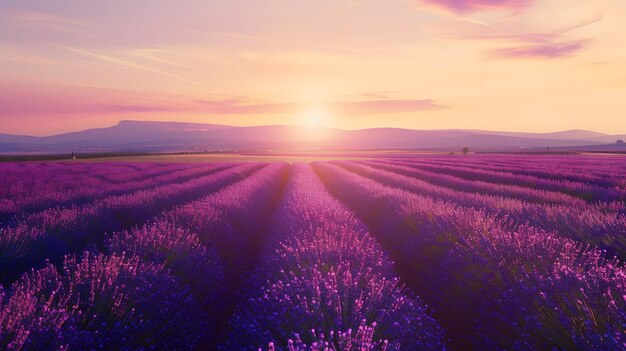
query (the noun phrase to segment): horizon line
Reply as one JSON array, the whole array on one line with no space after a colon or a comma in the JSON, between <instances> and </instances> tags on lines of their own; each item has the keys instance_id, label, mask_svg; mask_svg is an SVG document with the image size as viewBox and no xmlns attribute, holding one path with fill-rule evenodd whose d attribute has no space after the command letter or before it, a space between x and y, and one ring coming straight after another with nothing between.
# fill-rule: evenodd
<instances>
[{"instance_id":1,"label":"horizon line","mask_svg":"<svg viewBox=\"0 0 626 351\"><path fill-rule=\"evenodd\" d=\"M413 131L458 131L477 132L500 133L537 134L549 134L580 131L600 134L603 136L622 136L626 135L626 131L622 132L613 133L604 132L588 129L574 128L549 131L542 131L496 130L473 128L449 128L421 129L398 127L389 127L381 126L365 128L342 128L322 125L320 126L310 126L296 123L292 124L265 124L249 125L223 124L206 122L190 121L154 120L144 120L122 119L115 123L106 125L93 127L84 129L70 130L51 134L39 135L5 132L0 130L0 134L9 136L20 137L24 137L43 138L83 132L91 130L113 128L125 122L150 123L187 124L207 125L220 126L231 128L275 127L294 127L312 129L321 129L341 131L360 131L380 129L389 129Z\"/></svg>"}]
</instances>

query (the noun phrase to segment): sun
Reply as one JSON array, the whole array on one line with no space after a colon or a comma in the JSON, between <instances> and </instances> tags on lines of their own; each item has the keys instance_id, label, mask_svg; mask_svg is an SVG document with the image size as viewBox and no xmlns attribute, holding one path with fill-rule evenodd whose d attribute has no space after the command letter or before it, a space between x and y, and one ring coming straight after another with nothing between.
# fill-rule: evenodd
<instances>
[{"instance_id":1,"label":"sun","mask_svg":"<svg viewBox=\"0 0 626 351\"><path fill-rule=\"evenodd\" d=\"M330 118L330 114L323 107L319 106L311 106L301 112L299 116L299 124L307 127L314 128L319 128L325 126L329 122Z\"/></svg>"}]
</instances>

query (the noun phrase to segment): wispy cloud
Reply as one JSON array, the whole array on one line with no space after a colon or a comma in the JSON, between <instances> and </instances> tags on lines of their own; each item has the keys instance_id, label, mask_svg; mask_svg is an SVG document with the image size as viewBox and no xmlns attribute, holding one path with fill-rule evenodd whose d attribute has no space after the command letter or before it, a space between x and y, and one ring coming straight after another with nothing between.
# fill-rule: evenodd
<instances>
[{"instance_id":1,"label":"wispy cloud","mask_svg":"<svg viewBox=\"0 0 626 351\"><path fill-rule=\"evenodd\" d=\"M448 106L441 105L430 99L423 100L375 100L352 102L346 102L336 103L335 106L341 111L347 115L387 114L414 112L445 109Z\"/></svg>"},{"instance_id":2,"label":"wispy cloud","mask_svg":"<svg viewBox=\"0 0 626 351\"><path fill-rule=\"evenodd\" d=\"M161 112L178 112L182 110L180 108L176 108L165 106L138 104L133 105L131 104L93 104L85 106L85 112L88 112L100 114L113 114L136 113Z\"/></svg>"},{"instance_id":3,"label":"wispy cloud","mask_svg":"<svg viewBox=\"0 0 626 351\"><path fill-rule=\"evenodd\" d=\"M448 22L446 26L439 28L454 39L492 41L500 43L499 47L485 51L485 57L489 58L508 59L523 58L552 59L572 56L585 49L592 40L587 38L580 38L570 35L571 32L602 21L605 17L601 12L589 18L569 25L554 29L544 29L533 31L529 31L526 26L515 25L516 22L524 21L529 16L522 15L520 11L534 4L535 0L413 0L418 3L427 5L444 12L445 16L455 21L456 23ZM473 13L482 11L486 12L490 10L508 10L487 14L478 14L472 17ZM543 25L549 25L548 21ZM467 24L461 26L461 22ZM520 27L525 29L520 31Z\"/></svg>"},{"instance_id":4,"label":"wispy cloud","mask_svg":"<svg viewBox=\"0 0 626 351\"><path fill-rule=\"evenodd\" d=\"M604 18L603 14L598 14L593 18L548 32L544 32L509 34L502 32L498 34L475 37L478 39L496 40L511 43L508 47L501 48L493 50L487 53L489 57L504 58L546 58L544 59L558 58L570 56L584 49L590 41L589 39L567 39L565 35L572 31L591 25L600 21Z\"/></svg>"},{"instance_id":5,"label":"wispy cloud","mask_svg":"<svg viewBox=\"0 0 626 351\"><path fill-rule=\"evenodd\" d=\"M95 27L85 22L64 16L61 16L49 13L23 10L15 10L4 13L6 16L11 19L16 21L33 25L45 26L45 27L57 29L78 28L94 30L98 30Z\"/></svg>"},{"instance_id":6,"label":"wispy cloud","mask_svg":"<svg viewBox=\"0 0 626 351\"><path fill-rule=\"evenodd\" d=\"M572 56L585 49L592 40L587 38L576 38L571 32L594 24L603 20L604 16L601 12L592 17L563 27L548 30L528 31L521 32L514 29L507 29L481 21L475 20L460 16L453 15L451 17L463 22L479 25L475 31L470 27L465 27L457 30L450 36L454 39L490 41L498 43L499 47L485 51L487 58L500 58L504 59L523 58L552 59Z\"/></svg>"},{"instance_id":7,"label":"wispy cloud","mask_svg":"<svg viewBox=\"0 0 626 351\"><path fill-rule=\"evenodd\" d=\"M172 66L181 67L187 67L188 65L182 63L177 61L175 61L169 58L162 57L162 54L166 51L162 49L140 48L138 49L134 49L130 50L130 54L134 55L136 57L146 60L161 64Z\"/></svg>"},{"instance_id":8,"label":"wispy cloud","mask_svg":"<svg viewBox=\"0 0 626 351\"><path fill-rule=\"evenodd\" d=\"M10 116L15 118L19 116L68 115L94 116L103 115L111 115L135 113L170 112L180 112L185 110L183 108L145 104L118 103L77 102L70 99L49 101L34 101L34 96L31 101L0 98L0 116Z\"/></svg>"},{"instance_id":9,"label":"wispy cloud","mask_svg":"<svg viewBox=\"0 0 626 351\"><path fill-rule=\"evenodd\" d=\"M423 100L369 100L349 102L334 102L321 104L313 103L250 103L244 100L224 100L220 101L204 100L196 100L195 102L204 106L201 110L206 113L217 114L237 114L241 115L252 114L292 114L297 113L313 105L322 105L334 114L350 116L360 115L383 114L391 114L444 109L448 106L441 105L430 99Z\"/></svg>"},{"instance_id":10,"label":"wispy cloud","mask_svg":"<svg viewBox=\"0 0 626 351\"><path fill-rule=\"evenodd\" d=\"M574 41L562 42L550 42L543 44L524 45L513 47L492 50L487 54L493 57L502 58L547 58L549 59L570 56L583 49L587 44L589 40L572 40Z\"/></svg>"},{"instance_id":11,"label":"wispy cloud","mask_svg":"<svg viewBox=\"0 0 626 351\"><path fill-rule=\"evenodd\" d=\"M26 84L11 84L4 82L0 82L0 118L5 116L15 118L19 117L56 116L68 115L89 117L101 115L140 114L158 112L186 112L191 105L183 100L171 95L156 95L143 91L138 91L102 88L97 86L87 86L68 84L61 86L54 86L43 84L30 85Z\"/></svg>"},{"instance_id":12,"label":"wispy cloud","mask_svg":"<svg viewBox=\"0 0 626 351\"><path fill-rule=\"evenodd\" d=\"M596 23L602 21L605 17L603 13L597 13L595 16L587 20L586 20L555 30L554 33L561 35L563 35L567 33Z\"/></svg>"},{"instance_id":13,"label":"wispy cloud","mask_svg":"<svg viewBox=\"0 0 626 351\"><path fill-rule=\"evenodd\" d=\"M237 39L254 41L267 42L277 42L277 40L265 37L238 33L220 31L208 30L204 30L190 29L186 31L193 33L204 34L216 37L220 37L232 39Z\"/></svg>"},{"instance_id":14,"label":"wispy cloud","mask_svg":"<svg viewBox=\"0 0 626 351\"><path fill-rule=\"evenodd\" d=\"M321 108L338 117L347 116L390 114L436 110L448 108L430 99L393 99L380 97L347 99L327 102L309 102L273 101L266 97L256 97L252 95L228 96L211 95L205 99L192 100L176 95L167 95L156 96L150 92L103 89L99 87L67 85L59 89L48 86L41 87L21 86L0 83L0 116L35 116L76 115L89 116L161 113L201 115L244 116L255 117L261 115L292 116L315 107Z\"/></svg>"},{"instance_id":15,"label":"wispy cloud","mask_svg":"<svg viewBox=\"0 0 626 351\"><path fill-rule=\"evenodd\" d=\"M66 45L51 42L50 44L62 48L80 55L99 60L108 64L124 68L128 68L143 71L149 72L170 78L194 85L211 89L206 84L174 74L145 65L137 63L132 61L119 58L109 55L94 52Z\"/></svg>"},{"instance_id":16,"label":"wispy cloud","mask_svg":"<svg viewBox=\"0 0 626 351\"><path fill-rule=\"evenodd\" d=\"M528 6L532 3L532 0L418 0L419 3L434 6L458 14L463 14L486 10L517 10L522 9Z\"/></svg>"},{"instance_id":17,"label":"wispy cloud","mask_svg":"<svg viewBox=\"0 0 626 351\"><path fill-rule=\"evenodd\" d=\"M42 65L65 65L68 63L61 60L56 60L51 58L45 57L21 50L17 48L6 46L0 44L0 61L6 61L23 64Z\"/></svg>"}]
</instances>

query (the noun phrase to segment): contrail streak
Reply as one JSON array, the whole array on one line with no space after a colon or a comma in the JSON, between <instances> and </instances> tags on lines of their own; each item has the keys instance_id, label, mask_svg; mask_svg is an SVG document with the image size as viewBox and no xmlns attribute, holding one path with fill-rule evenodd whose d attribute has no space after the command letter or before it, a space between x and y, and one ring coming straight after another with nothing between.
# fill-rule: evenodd
<instances>
[{"instance_id":1,"label":"contrail streak","mask_svg":"<svg viewBox=\"0 0 626 351\"><path fill-rule=\"evenodd\" d=\"M125 60L88 51L57 43L51 42L49 43L81 55L97 59L116 66L136 69L157 74L180 81L199 86L213 90L213 89L200 82L187 79L171 73L159 70L149 67Z\"/></svg>"},{"instance_id":2,"label":"contrail streak","mask_svg":"<svg viewBox=\"0 0 626 351\"><path fill-rule=\"evenodd\" d=\"M461 20L475 24L481 25L491 29L497 32L502 34L506 34L506 32L488 23L477 20L471 18L465 17L459 17Z\"/></svg>"}]
</instances>

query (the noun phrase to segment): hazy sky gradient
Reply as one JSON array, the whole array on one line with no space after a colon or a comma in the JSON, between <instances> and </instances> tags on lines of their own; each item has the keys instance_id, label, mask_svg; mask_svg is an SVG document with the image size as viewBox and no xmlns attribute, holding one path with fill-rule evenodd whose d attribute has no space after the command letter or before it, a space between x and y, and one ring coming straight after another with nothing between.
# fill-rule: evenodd
<instances>
[{"instance_id":1,"label":"hazy sky gradient","mask_svg":"<svg viewBox=\"0 0 626 351\"><path fill-rule=\"evenodd\" d=\"M241 125L310 123L312 118L326 126L353 129L373 127L400 127L421 129L464 128L539 132L572 129L588 129L610 133L626 133L626 3L622 0L546 0L231 0L71 1L7 0L0 2L0 133L43 135L116 124L121 119L188 121Z\"/></svg>"}]
</instances>

